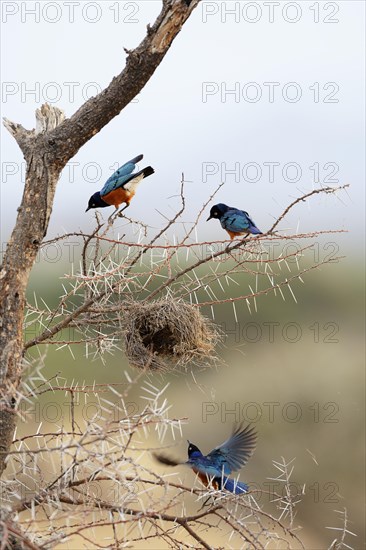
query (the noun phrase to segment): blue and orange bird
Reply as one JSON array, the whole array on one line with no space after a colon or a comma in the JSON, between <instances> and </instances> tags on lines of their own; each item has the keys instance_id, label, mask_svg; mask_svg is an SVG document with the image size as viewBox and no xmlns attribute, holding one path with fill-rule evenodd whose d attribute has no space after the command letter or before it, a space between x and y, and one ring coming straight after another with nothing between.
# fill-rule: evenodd
<instances>
[{"instance_id":1,"label":"blue and orange bird","mask_svg":"<svg viewBox=\"0 0 366 550\"><path fill-rule=\"evenodd\" d=\"M119 214L128 207L136 191L137 187L142 180L155 172L151 165L133 174L137 163L143 159L143 155L141 154L124 164L113 173L106 182L101 190L95 193L90 197L86 211L93 208L102 208L114 205L115 210L109 218L110 219L118 210L121 204L125 202L125 207L120 210Z\"/></svg>"},{"instance_id":2,"label":"blue and orange bird","mask_svg":"<svg viewBox=\"0 0 366 550\"><path fill-rule=\"evenodd\" d=\"M230 438L207 454L203 455L199 448L188 440L188 460L184 462L179 462L160 454L154 453L154 457L163 464L170 466L176 466L181 464L188 465L207 488L210 483L215 490L220 490L224 489L235 494L241 494L246 493L249 489L248 485L244 483L228 477L233 472L238 470L245 465L255 450L257 438L257 431L249 425L244 428L238 426L233 432Z\"/></svg>"},{"instance_id":3,"label":"blue and orange bird","mask_svg":"<svg viewBox=\"0 0 366 550\"><path fill-rule=\"evenodd\" d=\"M230 207L222 203L220 203L213 206L210 211L210 215L207 220L208 221L214 218L219 219L222 228L226 230L232 240L237 236L247 234L259 235L263 233L256 227L254 222L246 211L240 210L234 207Z\"/></svg>"}]
</instances>

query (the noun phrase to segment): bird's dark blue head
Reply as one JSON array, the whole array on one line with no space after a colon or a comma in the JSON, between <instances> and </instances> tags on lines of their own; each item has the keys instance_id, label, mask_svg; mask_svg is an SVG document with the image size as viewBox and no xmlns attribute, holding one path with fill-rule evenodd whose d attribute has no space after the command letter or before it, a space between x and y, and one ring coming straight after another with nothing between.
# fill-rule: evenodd
<instances>
[{"instance_id":1,"label":"bird's dark blue head","mask_svg":"<svg viewBox=\"0 0 366 550\"><path fill-rule=\"evenodd\" d=\"M209 220L214 218L219 219L229 210L228 206L222 203L220 203L213 206L210 211L210 215L206 221L210 221Z\"/></svg>"},{"instance_id":2,"label":"bird's dark blue head","mask_svg":"<svg viewBox=\"0 0 366 550\"><path fill-rule=\"evenodd\" d=\"M86 212L91 209L96 208L101 208L111 206L105 202L100 196L100 192L96 192L90 197L86 211Z\"/></svg>"},{"instance_id":3,"label":"bird's dark blue head","mask_svg":"<svg viewBox=\"0 0 366 550\"><path fill-rule=\"evenodd\" d=\"M198 458L203 456L200 450L193 444L189 441L188 442L188 458L191 459Z\"/></svg>"}]
</instances>

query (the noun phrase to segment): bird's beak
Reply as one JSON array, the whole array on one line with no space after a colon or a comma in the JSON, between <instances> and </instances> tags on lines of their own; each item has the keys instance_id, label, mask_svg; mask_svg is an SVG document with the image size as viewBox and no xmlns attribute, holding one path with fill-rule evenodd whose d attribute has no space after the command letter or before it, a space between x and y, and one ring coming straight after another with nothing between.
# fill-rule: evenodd
<instances>
[{"instance_id":1,"label":"bird's beak","mask_svg":"<svg viewBox=\"0 0 366 550\"><path fill-rule=\"evenodd\" d=\"M189 446L191 443L188 439L187 442Z\"/></svg>"},{"instance_id":2,"label":"bird's beak","mask_svg":"<svg viewBox=\"0 0 366 550\"><path fill-rule=\"evenodd\" d=\"M86 213L89 209L90 211L90 207L89 207L85 210Z\"/></svg>"},{"instance_id":3,"label":"bird's beak","mask_svg":"<svg viewBox=\"0 0 366 550\"><path fill-rule=\"evenodd\" d=\"M212 219L212 216L210 215L207 219L206 221L210 221L208 220Z\"/></svg>"}]
</instances>

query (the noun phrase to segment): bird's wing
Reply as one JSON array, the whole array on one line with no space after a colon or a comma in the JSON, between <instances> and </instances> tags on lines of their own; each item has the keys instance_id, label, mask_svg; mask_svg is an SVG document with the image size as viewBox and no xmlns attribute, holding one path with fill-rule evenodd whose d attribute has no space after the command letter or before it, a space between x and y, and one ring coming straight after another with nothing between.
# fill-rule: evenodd
<instances>
[{"instance_id":1,"label":"bird's wing","mask_svg":"<svg viewBox=\"0 0 366 550\"><path fill-rule=\"evenodd\" d=\"M154 458L159 462L165 465L171 466L175 466L179 465L184 464L184 462L176 461L175 459L171 459L171 458L165 455L157 453L152 453Z\"/></svg>"},{"instance_id":2,"label":"bird's wing","mask_svg":"<svg viewBox=\"0 0 366 550\"><path fill-rule=\"evenodd\" d=\"M244 231L250 227L250 221L248 217L245 212L234 208L230 208L222 217L221 220L222 226L226 229L230 231L239 233Z\"/></svg>"},{"instance_id":3,"label":"bird's wing","mask_svg":"<svg viewBox=\"0 0 366 550\"><path fill-rule=\"evenodd\" d=\"M243 211L241 211L246 217L249 222L252 226L256 227L256 225L253 220L248 213L249 212Z\"/></svg>"},{"instance_id":4,"label":"bird's wing","mask_svg":"<svg viewBox=\"0 0 366 550\"><path fill-rule=\"evenodd\" d=\"M142 160L143 156L142 154L134 158L129 161L117 169L108 179L100 192L101 196L103 196L116 189L123 186L125 183L131 179L131 173L136 169L136 164Z\"/></svg>"},{"instance_id":5,"label":"bird's wing","mask_svg":"<svg viewBox=\"0 0 366 550\"><path fill-rule=\"evenodd\" d=\"M255 428L248 425L243 430L242 426L238 426L233 432L232 436L222 444L211 451L207 456L208 459L216 463L220 469L224 468L225 474L228 474L239 469L246 464L248 460L254 452L256 446L257 434Z\"/></svg>"}]
</instances>

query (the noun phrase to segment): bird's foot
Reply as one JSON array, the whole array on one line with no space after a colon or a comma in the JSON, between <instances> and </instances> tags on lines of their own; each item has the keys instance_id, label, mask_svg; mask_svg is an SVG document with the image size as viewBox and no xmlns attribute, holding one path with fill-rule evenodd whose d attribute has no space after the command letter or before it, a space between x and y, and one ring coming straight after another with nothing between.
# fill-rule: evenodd
<instances>
[{"instance_id":1,"label":"bird's foot","mask_svg":"<svg viewBox=\"0 0 366 550\"><path fill-rule=\"evenodd\" d=\"M120 212L122 211L119 212L117 208L109 217L108 220L108 225L112 225L113 223L117 218L118 217L120 217Z\"/></svg>"},{"instance_id":2,"label":"bird's foot","mask_svg":"<svg viewBox=\"0 0 366 550\"><path fill-rule=\"evenodd\" d=\"M206 507L208 506L212 504L212 505L214 504L214 500L211 496L210 496L206 498L199 510L200 511ZM212 503L210 504L210 503L211 497L212 499Z\"/></svg>"},{"instance_id":3,"label":"bird's foot","mask_svg":"<svg viewBox=\"0 0 366 550\"><path fill-rule=\"evenodd\" d=\"M116 218L118 217L122 218L120 217L124 217L123 211L127 209L125 208L128 208L129 204L125 204L127 205L122 208L122 209L117 212L116 217Z\"/></svg>"}]
</instances>

